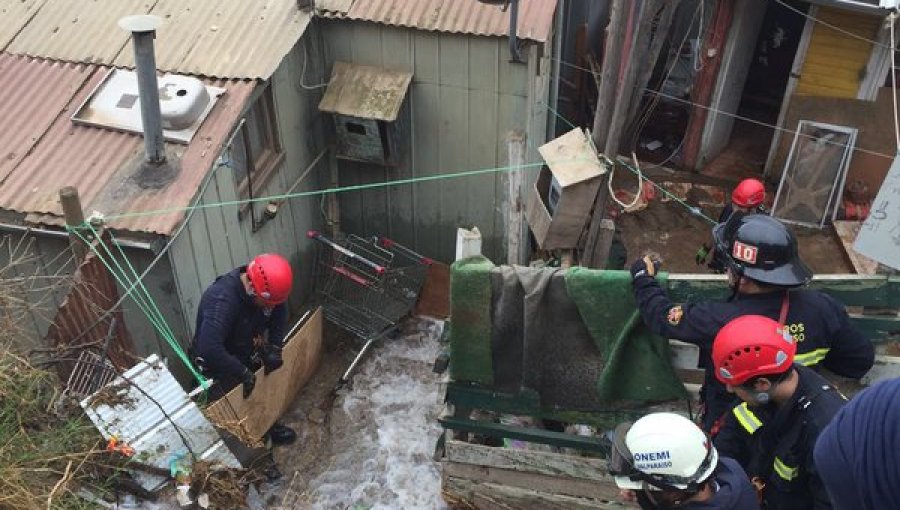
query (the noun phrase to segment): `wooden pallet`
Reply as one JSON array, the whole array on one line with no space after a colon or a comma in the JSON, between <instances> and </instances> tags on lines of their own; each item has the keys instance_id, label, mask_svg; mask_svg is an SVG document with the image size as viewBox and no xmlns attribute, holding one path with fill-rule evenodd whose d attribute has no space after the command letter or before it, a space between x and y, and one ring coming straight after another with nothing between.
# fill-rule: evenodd
<instances>
[{"instance_id":1,"label":"wooden pallet","mask_svg":"<svg viewBox=\"0 0 900 510\"><path fill-rule=\"evenodd\" d=\"M607 474L606 461L602 459L557 453L492 447L451 440L446 442L442 462L442 484L445 498L452 508L493 510L530 509L552 509L599 510L629 508L617 501L619 492L612 478Z\"/></svg>"}]
</instances>

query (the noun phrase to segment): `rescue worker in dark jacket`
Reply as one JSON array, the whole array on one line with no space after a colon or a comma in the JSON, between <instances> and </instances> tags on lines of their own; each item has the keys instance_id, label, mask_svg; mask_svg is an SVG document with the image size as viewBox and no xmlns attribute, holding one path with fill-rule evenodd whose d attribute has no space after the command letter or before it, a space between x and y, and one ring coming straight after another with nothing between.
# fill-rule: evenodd
<instances>
[{"instance_id":1,"label":"rescue worker in dark jacket","mask_svg":"<svg viewBox=\"0 0 900 510\"><path fill-rule=\"evenodd\" d=\"M643 320L654 333L698 345L701 350L701 361L706 367L705 382L701 396L704 402L703 427L715 437L718 428L716 424L731 407L733 399L713 375L708 363L712 340L722 327L732 319L741 315L756 314L778 320L798 340L796 363L813 368L820 364L836 374L857 379L863 376L874 364L874 348L870 341L853 326L843 304L826 294L815 290L794 289L810 281L811 273L798 257L795 237L780 221L766 215L746 215L732 220L716 230L718 242L728 255L728 276L733 295L728 302L710 301L681 305L673 303L653 277L659 265L646 257L635 262L631 268L635 297Z\"/></svg>"},{"instance_id":2,"label":"rescue worker in dark jacket","mask_svg":"<svg viewBox=\"0 0 900 510\"><path fill-rule=\"evenodd\" d=\"M716 377L744 402L727 415L739 423L742 435L730 438L729 445L741 444L741 453L736 459L741 462L757 489L767 510L819 510L832 508L814 459L814 448L818 436L847 400L822 377L813 370L793 363L797 344L787 329L772 319L756 315L746 315L735 319L722 328L714 341L712 357Z\"/></svg>"},{"instance_id":3,"label":"rescue worker in dark jacket","mask_svg":"<svg viewBox=\"0 0 900 510\"><path fill-rule=\"evenodd\" d=\"M764 206L765 194L765 188L762 182L753 178L748 178L741 181L734 189L731 194L731 199L722 210L718 219L717 225L726 224L734 215L740 216L755 213L763 214L767 212ZM695 259L697 266L702 265L712 253L712 259L708 264L709 268L718 273L723 273L726 268L726 260L727 254L714 249L716 245L714 236L712 244L703 244L696 254Z\"/></svg>"},{"instance_id":4,"label":"rescue worker in dark jacket","mask_svg":"<svg viewBox=\"0 0 900 510\"><path fill-rule=\"evenodd\" d=\"M635 501L645 510L662 509L759 510L756 494L745 472L733 459L720 457L704 432L694 423L683 416L672 413L661 412L646 415L633 423L623 423L617 427L610 456L609 467L624 500Z\"/></svg>"},{"instance_id":5,"label":"rescue worker in dark jacket","mask_svg":"<svg viewBox=\"0 0 900 510\"><path fill-rule=\"evenodd\" d=\"M835 510L878 510L898 507L900 500L900 417L900 379L891 379L877 384L861 392L842 408L818 438L814 453L815 462Z\"/></svg>"},{"instance_id":6,"label":"rescue worker in dark jacket","mask_svg":"<svg viewBox=\"0 0 900 510\"><path fill-rule=\"evenodd\" d=\"M198 309L193 351L204 374L216 381L209 398L220 398L237 385L242 383L244 399L251 395L256 383L254 372L263 365L267 374L283 365L281 349L284 341L287 312L285 303L290 293L293 280L291 267L283 257L275 254L260 254L246 266L242 266L220 276L203 292ZM296 438L295 432L288 427L276 423L268 433L274 444L287 444Z\"/></svg>"}]
</instances>

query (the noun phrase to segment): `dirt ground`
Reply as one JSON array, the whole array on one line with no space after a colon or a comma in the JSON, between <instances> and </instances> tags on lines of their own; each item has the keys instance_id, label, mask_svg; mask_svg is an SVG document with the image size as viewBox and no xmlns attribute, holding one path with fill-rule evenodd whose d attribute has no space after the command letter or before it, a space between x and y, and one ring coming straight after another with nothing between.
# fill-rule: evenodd
<instances>
[{"instance_id":1,"label":"dirt ground","mask_svg":"<svg viewBox=\"0 0 900 510\"><path fill-rule=\"evenodd\" d=\"M694 257L699 247L704 243L710 244L712 225L706 220L694 215L683 206L673 201L665 202L654 200L648 204L647 208L633 213L622 214L615 222L627 254L627 264L648 251L657 252L663 258L663 270L675 273L707 273L707 268L695 264ZM816 274L839 273L852 273L853 269L846 260L842 246L830 228L820 230L791 226L797 236L801 258ZM706 216L718 218L720 209L706 206L703 211Z\"/></svg>"}]
</instances>

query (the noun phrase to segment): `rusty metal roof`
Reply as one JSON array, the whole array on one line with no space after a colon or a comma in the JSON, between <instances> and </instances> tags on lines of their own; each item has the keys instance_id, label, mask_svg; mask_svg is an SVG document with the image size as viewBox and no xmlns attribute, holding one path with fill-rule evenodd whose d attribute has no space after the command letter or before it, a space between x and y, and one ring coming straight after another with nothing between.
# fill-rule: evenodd
<instances>
[{"instance_id":1,"label":"rusty metal roof","mask_svg":"<svg viewBox=\"0 0 900 510\"><path fill-rule=\"evenodd\" d=\"M244 0L238 1L204 0L158 0L154 2L137 0L0 0L0 48L10 53L73 62L133 67L133 52L128 33L117 26L118 18L133 14L153 14L163 18L164 24L156 33L157 66L160 70L214 77L268 79L286 55L303 34L312 16L298 9L296 0Z\"/></svg>"},{"instance_id":2,"label":"rusty metal roof","mask_svg":"<svg viewBox=\"0 0 900 510\"><path fill-rule=\"evenodd\" d=\"M391 121L396 119L412 78L412 73L388 70L383 68L359 65L337 61L333 65L332 75L325 93L319 105L319 110L334 113L362 118Z\"/></svg>"},{"instance_id":3,"label":"rusty metal roof","mask_svg":"<svg viewBox=\"0 0 900 510\"><path fill-rule=\"evenodd\" d=\"M63 225L61 206L58 201L58 189L70 185L78 187L84 211L89 214L96 210L106 215L139 213L145 211L188 206L194 198L240 116L256 83L251 81L206 80L208 84L227 89L189 145L167 144L167 150L181 155L181 169L174 181L161 190L139 188L132 177L133 163L143 152L143 140L139 135L71 123L70 116L108 72L108 68L94 65L58 63L0 53L0 113L16 121L0 123L0 208L25 214L26 222L49 225ZM184 218L184 211L178 211L159 215L133 216L112 220L109 226L122 230L169 235Z\"/></svg>"},{"instance_id":4,"label":"rusty metal roof","mask_svg":"<svg viewBox=\"0 0 900 510\"><path fill-rule=\"evenodd\" d=\"M492 36L506 36L509 28L509 10L503 11L498 6L485 4L475 0L317 0L316 5L319 16L329 18L359 20L432 31ZM517 27L518 38L546 42L550 36L557 0L520 0Z\"/></svg>"}]
</instances>

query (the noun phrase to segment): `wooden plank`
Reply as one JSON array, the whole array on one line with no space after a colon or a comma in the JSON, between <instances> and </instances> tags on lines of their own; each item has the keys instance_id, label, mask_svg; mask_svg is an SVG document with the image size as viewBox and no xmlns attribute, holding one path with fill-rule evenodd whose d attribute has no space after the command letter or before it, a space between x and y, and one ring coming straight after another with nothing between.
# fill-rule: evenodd
<instances>
[{"instance_id":1,"label":"wooden plank","mask_svg":"<svg viewBox=\"0 0 900 510\"><path fill-rule=\"evenodd\" d=\"M559 432L555 432L543 429L518 427L489 422L478 421L448 416L442 416L439 420L444 428L458 431L478 433L493 437L515 439L561 447L567 447L587 451L603 452L609 449L608 442L595 437L581 436Z\"/></svg>"},{"instance_id":2,"label":"wooden plank","mask_svg":"<svg viewBox=\"0 0 900 510\"><path fill-rule=\"evenodd\" d=\"M556 453L508 448L497 448L448 439L445 445L446 460L458 464L470 464L514 471L528 472L550 476L556 476L590 480L603 483L611 483L611 479L606 473L607 461L603 459Z\"/></svg>"},{"instance_id":3,"label":"wooden plank","mask_svg":"<svg viewBox=\"0 0 900 510\"><path fill-rule=\"evenodd\" d=\"M453 508L475 508L481 510L509 509L518 510L607 510L637 507L614 502L553 494L526 489L505 486L497 484L444 475L442 485L445 499L450 503L462 503Z\"/></svg>"},{"instance_id":4,"label":"wooden plank","mask_svg":"<svg viewBox=\"0 0 900 510\"><path fill-rule=\"evenodd\" d=\"M245 431L251 437L260 438L290 406L301 389L316 371L321 357L322 349L322 311L319 307L307 321L288 341L283 350L284 365L279 369L267 375L260 368L256 373L257 382L254 390L248 399L243 399L242 388L239 384L224 397L210 405L206 410L206 416L217 423L242 420Z\"/></svg>"},{"instance_id":5,"label":"wooden plank","mask_svg":"<svg viewBox=\"0 0 900 510\"><path fill-rule=\"evenodd\" d=\"M900 277L854 275L815 275L808 288L823 290L848 306L900 307ZM667 281L668 294L673 301L682 302L723 299L728 297L727 278L723 275L685 274L670 274Z\"/></svg>"},{"instance_id":6,"label":"wooden plank","mask_svg":"<svg viewBox=\"0 0 900 510\"><path fill-rule=\"evenodd\" d=\"M442 470L446 476L480 481L482 483L492 483L504 486L525 489L554 494L594 499L609 500L617 498L619 491L611 477L607 475L604 481L571 478L560 476L550 476L538 473L513 470L484 466L443 461ZM601 472L606 473L605 466Z\"/></svg>"},{"instance_id":7,"label":"wooden plank","mask_svg":"<svg viewBox=\"0 0 900 510\"><path fill-rule=\"evenodd\" d=\"M871 275L875 275L878 264L877 262L857 252L853 247L856 237L863 222L857 221L835 220L833 224L835 232L843 247L847 257L854 269L858 274Z\"/></svg>"}]
</instances>

